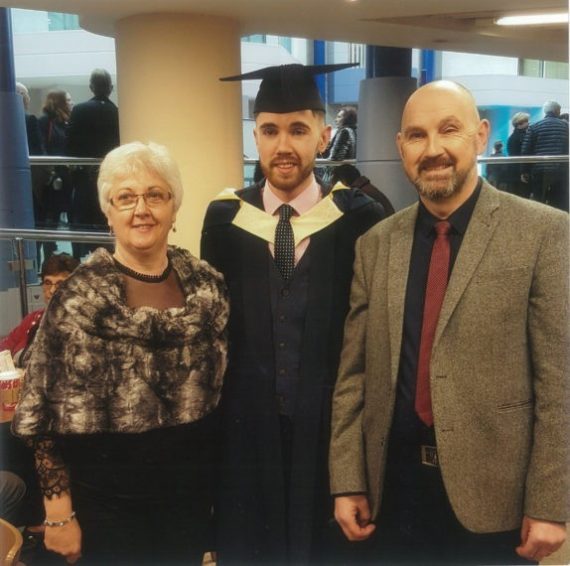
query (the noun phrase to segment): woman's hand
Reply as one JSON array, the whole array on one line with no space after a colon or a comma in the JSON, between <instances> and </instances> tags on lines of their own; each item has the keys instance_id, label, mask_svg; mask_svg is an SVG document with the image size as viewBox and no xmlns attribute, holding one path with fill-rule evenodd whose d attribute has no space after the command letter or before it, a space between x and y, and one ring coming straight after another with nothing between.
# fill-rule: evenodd
<instances>
[{"instance_id":1,"label":"woman's hand","mask_svg":"<svg viewBox=\"0 0 570 566\"><path fill-rule=\"evenodd\" d=\"M45 546L49 550L65 556L66 560L68 564L74 564L81 556L81 541L82 535L80 525L75 517L68 523L62 526L52 527L46 526L45 530L44 541Z\"/></svg>"},{"instance_id":2,"label":"woman's hand","mask_svg":"<svg viewBox=\"0 0 570 566\"><path fill-rule=\"evenodd\" d=\"M44 503L46 514L44 541L45 547L49 550L65 556L68 563L73 565L81 556L81 545L82 535L80 526L76 518L73 516L71 495L67 492L63 492L59 497L55 497L51 499L44 498ZM65 522L61 526L57 525L48 525L50 523Z\"/></svg>"}]
</instances>

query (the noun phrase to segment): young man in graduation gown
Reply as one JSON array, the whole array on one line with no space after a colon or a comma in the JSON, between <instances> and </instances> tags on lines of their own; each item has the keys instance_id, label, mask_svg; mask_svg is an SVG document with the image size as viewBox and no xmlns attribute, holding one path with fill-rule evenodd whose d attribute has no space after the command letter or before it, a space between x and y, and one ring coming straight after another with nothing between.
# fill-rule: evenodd
<instances>
[{"instance_id":1,"label":"young man in graduation gown","mask_svg":"<svg viewBox=\"0 0 570 566\"><path fill-rule=\"evenodd\" d=\"M343 66L310 67L288 65L264 69L229 80L263 78L255 103L256 126L254 133L264 177L258 184L237 191L225 190L208 207L202 234L202 256L224 274L231 296L230 341L231 352L222 404L223 432L216 547L220 564L296 564L329 561L326 553L334 554L334 538L338 535L332 521L332 502L327 494L328 480L326 465L331 402L348 304L355 240L384 216L383 208L359 191L338 186L332 189L321 185L313 172L316 155L327 146L331 130L324 122L324 107L312 76Z\"/></svg>"}]
</instances>

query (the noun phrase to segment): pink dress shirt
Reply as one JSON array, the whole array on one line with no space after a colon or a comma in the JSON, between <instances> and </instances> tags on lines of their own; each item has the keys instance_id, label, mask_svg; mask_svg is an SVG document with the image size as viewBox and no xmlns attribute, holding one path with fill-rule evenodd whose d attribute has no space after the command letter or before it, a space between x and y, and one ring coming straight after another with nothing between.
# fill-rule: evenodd
<instances>
[{"instance_id":1,"label":"pink dress shirt","mask_svg":"<svg viewBox=\"0 0 570 566\"><path fill-rule=\"evenodd\" d=\"M264 186L262 195L264 209L268 214L275 215L279 215L278 210L281 205L288 204L294 209L296 216L300 216L307 212L313 207L322 199L322 195L320 186L313 175L311 184L299 195L291 201L286 203L276 196L267 180ZM296 245L295 252L295 266L298 263L308 247L310 240L310 236L302 240ZM269 247L272 257L274 254L274 245L269 242Z\"/></svg>"}]
</instances>

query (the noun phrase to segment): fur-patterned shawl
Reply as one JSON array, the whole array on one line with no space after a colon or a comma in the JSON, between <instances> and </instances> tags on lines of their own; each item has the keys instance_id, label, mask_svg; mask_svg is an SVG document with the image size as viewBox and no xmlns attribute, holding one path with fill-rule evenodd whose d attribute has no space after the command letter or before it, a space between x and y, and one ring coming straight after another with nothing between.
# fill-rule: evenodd
<instances>
[{"instance_id":1,"label":"fur-patterned shawl","mask_svg":"<svg viewBox=\"0 0 570 566\"><path fill-rule=\"evenodd\" d=\"M117 269L109 252L100 248L63 283L51 301L38 331L26 373L22 394L13 422L13 431L20 436L55 434L112 432L137 432L196 421L211 412L219 401L227 354L226 327L229 309L223 277L211 267L180 248L169 247L168 254L182 287L186 302L184 307L161 310L149 307L131 308L126 305L126 293L122 275Z\"/></svg>"}]
</instances>

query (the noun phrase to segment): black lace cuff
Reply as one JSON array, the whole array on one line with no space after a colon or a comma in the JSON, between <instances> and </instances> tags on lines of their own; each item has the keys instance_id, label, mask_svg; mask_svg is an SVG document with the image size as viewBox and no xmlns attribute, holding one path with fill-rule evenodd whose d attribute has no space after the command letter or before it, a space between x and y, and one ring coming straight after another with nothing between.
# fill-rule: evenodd
<instances>
[{"instance_id":1,"label":"black lace cuff","mask_svg":"<svg viewBox=\"0 0 570 566\"><path fill-rule=\"evenodd\" d=\"M64 493L70 493L70 488L69 473L62 459L61 453L54 438L46 436L42 437L35 437L25 442L33 448L34 452L36 469L39 479L41 489L44 496L48 499L60 497Z\"/></svg>"}]
</instances>

